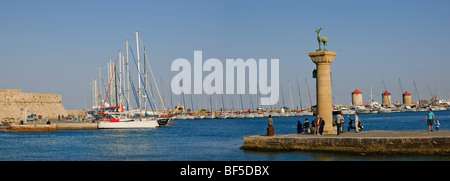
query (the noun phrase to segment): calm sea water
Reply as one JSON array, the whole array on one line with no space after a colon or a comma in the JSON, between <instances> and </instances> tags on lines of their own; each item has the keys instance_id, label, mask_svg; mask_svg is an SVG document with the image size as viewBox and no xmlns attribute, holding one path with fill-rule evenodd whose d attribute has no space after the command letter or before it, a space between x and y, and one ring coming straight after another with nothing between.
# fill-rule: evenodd
<instances>
[{"instance_id":1,"label":"calm sea water","mask_svg":"<svg viewBox=\"0 0 450 181\"><path fill-rule=\"evenodd\" d=\"M266 134L266 118L256 118L252 119L234 119L174 120L176 125L151 129L111 130L86 130L64 131L45 133L22 133L0 132L0 160L10 160L17 161L28 160L35 161L50 160L54 161L89 160L140 160L207 161L211 160L224 161L251 161L255 160L268 161L275 161L354 160L450 160L449 156L363 156L343 154L306 152L266 152L244 151L238 148L243 145L243 136ZM427 130L427 126L424 120L426 112L417 112L413 113L371 114L359 114L366 130ZM274 118L274 123L276 134L292 134L296 132L296 124L299 119L302 123L307 118L311 120L313 116L308 117L294 117ZM434 113L441 124L440 130L450 130L450 111L439 111Z\"/></svg>"}]
</instances>

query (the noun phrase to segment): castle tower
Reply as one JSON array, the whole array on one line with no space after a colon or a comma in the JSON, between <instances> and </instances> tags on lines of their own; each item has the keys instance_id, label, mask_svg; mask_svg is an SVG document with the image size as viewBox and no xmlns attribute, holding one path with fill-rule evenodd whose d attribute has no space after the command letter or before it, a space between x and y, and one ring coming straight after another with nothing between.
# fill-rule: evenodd
<instances>
[{"instance_id":1,"label":"castle tower","mask_svg":"<svg viewBox=\"0 0 450 181\"><path fill-rule=\"evenodd\" d=\"M59 115L67 115L68 113L64 108L61 95L53 94L29 93L25 93L18 89L6 89L4 90L0 90L0 119L7 118L12 118L16 120L25 119L25 117L31 114L42 115L43 118L55 118Z\"/></svg>"},{"instance_id":2,"label":"castle tower","mask_svg":"<svg viewBox=\"0 0 450 181\"><path fill-rule=\"evenodd\" d=\"M411 104L411 94L407 91L404 93L403 94L402 98L403 96L403 104L406 105L410 106Z\"/></svg>"},{"instance_id":3,"label":"castle tower","mask_svg":"<svg viewBox=\"0 0 450 181\"><path fill-rule=\"evenodd\" d=\"M310 52L309 55L312 60L316 65L316 89L317 109L317 113L320 117L324 119L325 123L323 134L337 134L332 125L333 118L332 111L332 99L331 78L330 65L334 59L337 54L336 52L326 51L321 50L321 51Z\"/></svg>"},{"instance_id":4,"label":"castle tower","mask_svg":"<svg viewBox=\"0 0 450 181\"><path fill-rule=\"evenodd\" d=\"M360 92L357 88L356 90L352 92L352 105L357 106L363 105L362 104L362 92Z\"/></svg>"},{"instance_id":5,"label":"castle tower","mask_svg":"<svg viewBox=\"0 0 450 181\"><path fill-rule=\"evenodd\" d=\"M382 106L391 106L391 93L390 93L387 91L386 91L382 93Z\"/></svg>"}]
</instances>

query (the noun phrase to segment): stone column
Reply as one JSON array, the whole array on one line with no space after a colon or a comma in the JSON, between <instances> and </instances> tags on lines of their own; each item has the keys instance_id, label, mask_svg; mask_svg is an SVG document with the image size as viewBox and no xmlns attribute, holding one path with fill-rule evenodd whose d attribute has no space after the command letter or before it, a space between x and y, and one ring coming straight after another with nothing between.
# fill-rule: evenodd
<instances>
[{"instance_id":1,"label":"stone column","mask_svg":"<svg viewBox=\"0 0 450 181\"><path fill-rule=\"evenodd\" d=\"M331 80L330 65L333 61L337 53L329 51L315 51L308 54L316 65L317 76L316 81L316 91L317 113L320 117L324 119L325 123L323 134L337 134L332 125L333 118L332 111L332 97Z\"/></svg>"}]
</instances>

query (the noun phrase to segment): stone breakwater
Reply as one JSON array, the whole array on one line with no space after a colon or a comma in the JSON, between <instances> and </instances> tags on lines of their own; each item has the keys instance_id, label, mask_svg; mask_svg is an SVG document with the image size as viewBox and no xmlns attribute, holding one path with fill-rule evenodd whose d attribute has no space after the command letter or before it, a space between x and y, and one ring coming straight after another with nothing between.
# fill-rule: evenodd
<instances>
[{"instance_id":1,"label":"stone breakwater","mask_svg":"<svg viewBox=\"0 0 450 181\"><path fill-rule=\"evenodd\" d=\"M48 125L46 124L28 124L20 125L16 124L10 125L3 129L0 129L0 131L17 132L50 132L62 130L93 130L98 129L97 124L98 123L57 123L55 124L53 123Z\"/></svg>"},{"instance_id":2,"label":"stone breakwater","mask_svg":"<svg viewBox=\"0 0 450 181\"><path fill-rule=\"evenodd\" d=\"M253 136L244 136L244 144L241 148L245 150L272 151L282 150L287 151L291 150L298 151L319 151L340 152L362 154L362 155L371 154L425 154L450 155L450 131L444 130L435 132L421 131L364 131L359 133L347 132L340 135L322 135L300 134L283 135L267 136L263 135Z\"/></svg>"}]
</instances>

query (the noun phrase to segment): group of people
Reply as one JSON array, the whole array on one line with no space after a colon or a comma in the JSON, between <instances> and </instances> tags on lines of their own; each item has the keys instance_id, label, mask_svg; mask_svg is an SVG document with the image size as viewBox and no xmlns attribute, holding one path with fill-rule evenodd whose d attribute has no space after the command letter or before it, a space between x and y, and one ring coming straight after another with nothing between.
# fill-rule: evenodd
<instances>
[{"instance_id":1,"label":"group of people","mask_svg":"<svg viewBox=\"0 0 450 181\"><path fill-rule=\"evenodd\" d=\"M433 124L436 124L436 130L439 130L439 126L440 126L439 120L437 120L436 121L435 116L431 109L429 109L429 111L426 116L425 118L425 122L427 123L429 131L432 132L433 130Z\"/></svg>"},{"instance_id":2,"label":"group of people","mask_svg":"<svg viewBox=\"0 0 450 181\"><path fill-rule=\"evenodd\" d=\"M337 135L339 135L344 132L344 128L343 130L345 120L343 116L343 113L341 113L337 115L335 120L334 123L335 130L337 131ZM355 132L358 133L359 133L360 129L359 124L359 117L355 111L354 115L354 119L353 121ZM351 121L350 124L352 124Z\"/></svg>"},{"instance_id":3,"label":"group of people","mask_svg":"<svg viewBox=\"0 0 450 181\"><path fill-rule=\"evenodd\" d=\"M303 124L299 121L298 120L297 127L297 133L299 134L305 132L312 133L316 135L322 135L325 124L325 121L319 116L321 115L317 115L317 117L310 123L308 119L309 118L305 118L305 122ZM344 128L343 130L345 120L342 113L341 113L336 116L336 118L333 122L333 126L337 132L337 136L344 132ZM354 114L355 118L354 120L355 128L355 132L359 134L359 118L356 113Z\"/></svg>"},{"instance_id":4,"label":"group of people","mask_svg":"<svg viewBox=\"0 0 450 181\"><path fill-rule=\"evenodd\" d=\"M319 115L310 123L308 119L309 118L305 118L305 122L303 124L299 121L298 120L297 127L297 133L299 134L305 132L312 133L316 135L321 135L323 134L323 130L325 125L325 121Z\"/></svg>"},{"instance_id":5,"label":"group of people","mask_svg":"<svg viewBox=\"0 0 450 181\"><path fill-rule=\"evenodd\" d=\"M325 122L318 114L317 117L310 123L308 119L309 118L305 118L305 122L302 124L299 120L297 123L297 133L299 134L307 132L307 133L311 133L317 135L322 135L324 130ZM344 124L345 120L343 114L344 113L339 113L333 121L333 126L336 131L337 131L337 135L339 135L344 132ZM427 124L430 132L434 131L433 130L433 124L436 124L436 130L439 130L440 123L438 122L440 121L436 121L434 114L431 109L430 109L425 118L425 121ZM355 112L354 115L354 120L350 119L350 123L349 127L353 125L354 123L354 128L356 133L360 133L360 127L359 123L360 121L358 116ZM273 121L271 115L269 115L268 124L269 127L273 127Z\"/></svg>"}]
</instances>

